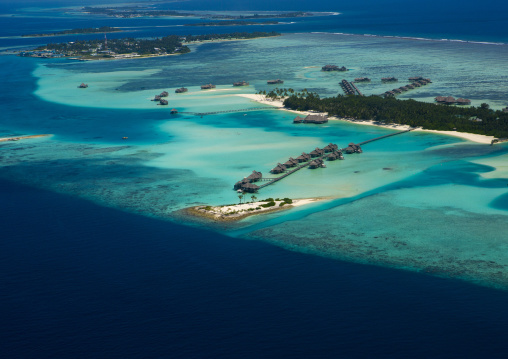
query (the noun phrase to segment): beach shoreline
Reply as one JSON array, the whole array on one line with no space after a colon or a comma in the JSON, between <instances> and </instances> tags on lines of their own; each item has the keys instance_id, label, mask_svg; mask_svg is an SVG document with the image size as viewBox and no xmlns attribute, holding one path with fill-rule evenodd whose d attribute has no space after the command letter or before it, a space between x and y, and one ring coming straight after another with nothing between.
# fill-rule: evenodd
<instances>
[{"instance_id":1,"label":"beach shoreline","mask_svg":"<svg viewBox=\"0 0 508 359\"><path fill-rule=\"evenodd\" d=\"M341 121L348 122L360 125L365 125L388 128L401 131L411 129L416 132L425 132L457 137L480 144L491 144L496 137L455 131L444 131L424 129L420 127L414 128L408 125L392 124L382 124L372 120L361 120L349 118L340 118L332 116L327 119L335 121ZM261 104L268 105L290 112L302 115L315 114L319 112L311 111L298 111L284 108L283 100L276 100L266 99L265 95L257 94L236 94L234 95L250 99ZM325 115L328 113L319 113Z\"/></svg>"},{"instance_id":2,"label":"beach shoreline","mask_svg":"<svg viewBox=\"0 0 508 359\"><path fill-rule=\"evenodd\" d=\"M271 213L305 205L327 199L325 198L308 198L304 199L296 199L289 203L288 203L283 200L274 200L275 205L266 208L260 206L267 204L267 201L250 202L246 203L221 206L207 206L205 205L189 207L182 211L188 215L205 219L216 222L231 222L240 220L254 215ZM284 202L284 205L279 205Z\"/></svg>"}]
</instances>

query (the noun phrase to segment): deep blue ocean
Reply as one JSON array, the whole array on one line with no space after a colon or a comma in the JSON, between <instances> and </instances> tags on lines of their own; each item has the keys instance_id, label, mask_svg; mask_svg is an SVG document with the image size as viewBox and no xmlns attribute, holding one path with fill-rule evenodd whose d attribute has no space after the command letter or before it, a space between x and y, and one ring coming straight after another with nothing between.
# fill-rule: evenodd
<instances>
[{"instance_id":1,"label":"deep blue ocean","mask_svg":"<svg viewBox=\"0 0 508 359\"><path fill-rule=\"evenodd\" d=\"M218 233L100 206L76 197L56 193L2 179L0 183L0 357L5 358L439 358L508 358L508 292L475 285L466 282L374 266L355 264L287 250L260 241L231 238ZM321 31L508 43L508 5L497 1L471 2L449 2L427 1L418 5L404 1L357 1L353 3L330 1L203 1L178 2L173 8L185 10L295 10L344 12L343 16L323 17L277 29L286 32ZM15 35L59 29L105 25L133 27L138 35L155 36L160 19L138 19L135 24L125 19L45 17L38 14L31 18L12 16L0 18L1 47L5 49L21 45L37 44L40 39L13 39ZM1 101L5 117L19 116L19 128L29 128L34 120L25 106L29 100L11 106L17 96L29 98L35 86L32 78L16 78L17 71L30 66L30 58L13 65L6 80L26 92L7 92ZM0 0L0 13L20 15L20 8L83 5L81 1L13 2ZM38 100L41 114L50 113L52 105ZM175 33L187 31L176 27L163 30ZM45 129L50 133L55 125L51 122ZM108 117L108 111L102 111L101 116ZM204 29L192 29L201 34Z\"/></svg>"}]
</instances>

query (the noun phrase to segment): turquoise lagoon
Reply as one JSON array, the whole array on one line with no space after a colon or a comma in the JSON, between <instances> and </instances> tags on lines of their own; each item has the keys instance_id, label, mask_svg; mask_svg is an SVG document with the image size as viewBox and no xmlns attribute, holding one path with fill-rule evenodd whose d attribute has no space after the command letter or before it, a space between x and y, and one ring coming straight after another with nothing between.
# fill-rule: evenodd
<instances>
[{"instance_id":1,"label":"turquoise lagoon","mask_svg":"<svg viewBox=\"0 0 508 359\"><path fill-rule=\"evenodd\" d=\"M448 136L419 132L404 134L366 145L363 154L347 156L345 161L328 162L325 169L301 171L264 190L256 197L326 198L321 202L264 216L253 216L232 226L197 223L178 211L196 204L225 204L239 201L231 186L254 170L267 174L274 165L330 142L343 146L387 134L395 130L335 121L322 126L292 125L293 113L274 109L202 116L186 113L246 109L264 106L236 95L270 89L265 80L282 77L285 87L315 91L326 97L339 93L339 80L367 76L374 80L360 87L367 94L377 94L401 85L410 76L421 75L432 79L432 84L402 96L430 102L437 94L469 98L476 104L487 102L494 108L506 107L508 69L503 65L508 46L313 33L286 35L276 38L195 45L188 55L136 60L77 62L66 60L43 61L0 56L12 93L8 95L1 135L51 133L53 137L2 144L2 176L21 182L88 199L97 203L150 216L212 228L236 238L264 240L289 249L369 264L382 265L465 279L482 285L508 287L508 264L506 226L508 218L507 171L508 147L483 145ZM319 68L328 62L350 68L347 73L322 73ZM158 106L149 99L163 90L169 90L169 107ZM380 77L398 76L400 85L381 84ZM250 87L232 88L232 81L249 80ZM216 83L216 91L200 91L200 84ZM33 100L22 103L14 98L27 93ZM175 87L189 87L189 93L174 94ZM76 88L82 82L90 84L86 90ZM169 115L172 107L184 113ZM20 81L18 73L32 76Z\"/></svg>"}]
</instances>

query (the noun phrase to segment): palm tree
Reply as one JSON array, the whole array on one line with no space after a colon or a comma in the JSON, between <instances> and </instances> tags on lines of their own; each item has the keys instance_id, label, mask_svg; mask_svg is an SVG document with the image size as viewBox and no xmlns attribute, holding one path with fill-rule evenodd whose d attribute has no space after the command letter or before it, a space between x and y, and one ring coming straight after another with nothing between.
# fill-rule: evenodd
<instances>
[{"instance_id":1,"label":"palm tree","mask_svg":"<svg viewBox=\"0 0 508 359\"><path fill-rule=\"evenodd\" d=\"M258 198L254 195L251 196L252 202L252 203L256 201L255 200Z\"/></svg>"},{"instance_id":2,"label":"palm tree","mask_svg":"<svg viewBox=\"0 0 508 359\"><path fill-rule=\"evenodd\" d=\"M239 200L239 204L243 203L242 202L242 201L244 194L243 193L238 195Z\"/></svg>"}]
</instances>

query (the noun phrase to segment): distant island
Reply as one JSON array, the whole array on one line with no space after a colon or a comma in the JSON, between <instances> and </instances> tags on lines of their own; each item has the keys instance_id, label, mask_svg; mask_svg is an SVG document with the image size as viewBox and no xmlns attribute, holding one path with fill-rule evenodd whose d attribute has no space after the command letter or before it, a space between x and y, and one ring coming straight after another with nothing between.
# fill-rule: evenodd
<instances>
[{"instance_id":1,"label":"distant island","mask_svg":"<svg viewBox=\"0 0 508 359\"><path fill-rule=\"evenodd\" d=\"M445 131L456 131L504 138L508 138L508 111L493 111L486 102L477 107L458 107L449 105L429 103L412 100L399 100L392 97L385 98L378 96L339 96L327 98L320 98L318 94L305 92L296 93L291 89L279 89L265 95L269 98L277 98L288 96L284 101L284 107L294 110L303 111L312 110L322 112L326 112L331 116L375 121L381 123L386 123L406 125L432 130Z\"/></svg>"},{"instance_id":2,"label":"distant island","mask_svg":"<svg viewBox=\"0 0 508 359\"><path fill-rule=\"evenodd\" d=\"M188 43L205 41L250 39L264 37L280 36L282 34L275 32L233 32L235 33L221 34L191 35L184 37L177 35L169 35L161 38L149 39L138 39L132 38L87 40L61 43L52 43L42 46L30 51L21 51L18 56L44 58L75 57L81 60L90 60L111 59L136 58L175 55L187 53L191 51L184 43Z\"/></svg>"},{"instance_id":3,"label":"distant island","mask_svg":"<svg viewBox=\"0 0 508 359\"><path fill-rule=\"evenodd\" d=\"M257 22L253 21L233 20L228 20L226 21L206 22L198 23L186 24L183 26L236 26L257 25L275 25L280 23L277 21L269 21Z\"/></svg>"},{"instance_id":4,"label":"distant island","mask_svg":"<svg viewBox=\"0 0 508 359\"><path fill-rule=\"evenodd\" d=\"M217 14L204 14L188 13L171 10L160 10L142 6L127 6L113 7L109 6L105 7L96 7L86 6L81 9L82 12L94 15L102 15L123 18L146 17L159 17L163 16L186 17L198 17L210 19L229 19L233 20L238 19L251 19L274 18L288 18L312 16L314 14L307 12L292 12L272 14L235 15Z\"/></svg>"},{"instance_id":5,"label":"distant island","mask_svg":"<svg viewBox=\"0 0 508 359\"><path fill-rule=\"evenodd\" d=\"M80 28L60 31L52 33L44 33L34 34L22 35L22 37L37 37L58 36L62 35L83 34L106 33L119 32L123 31L118 28L106 26L96 28Z\"/></svg>"}]
</instances>

